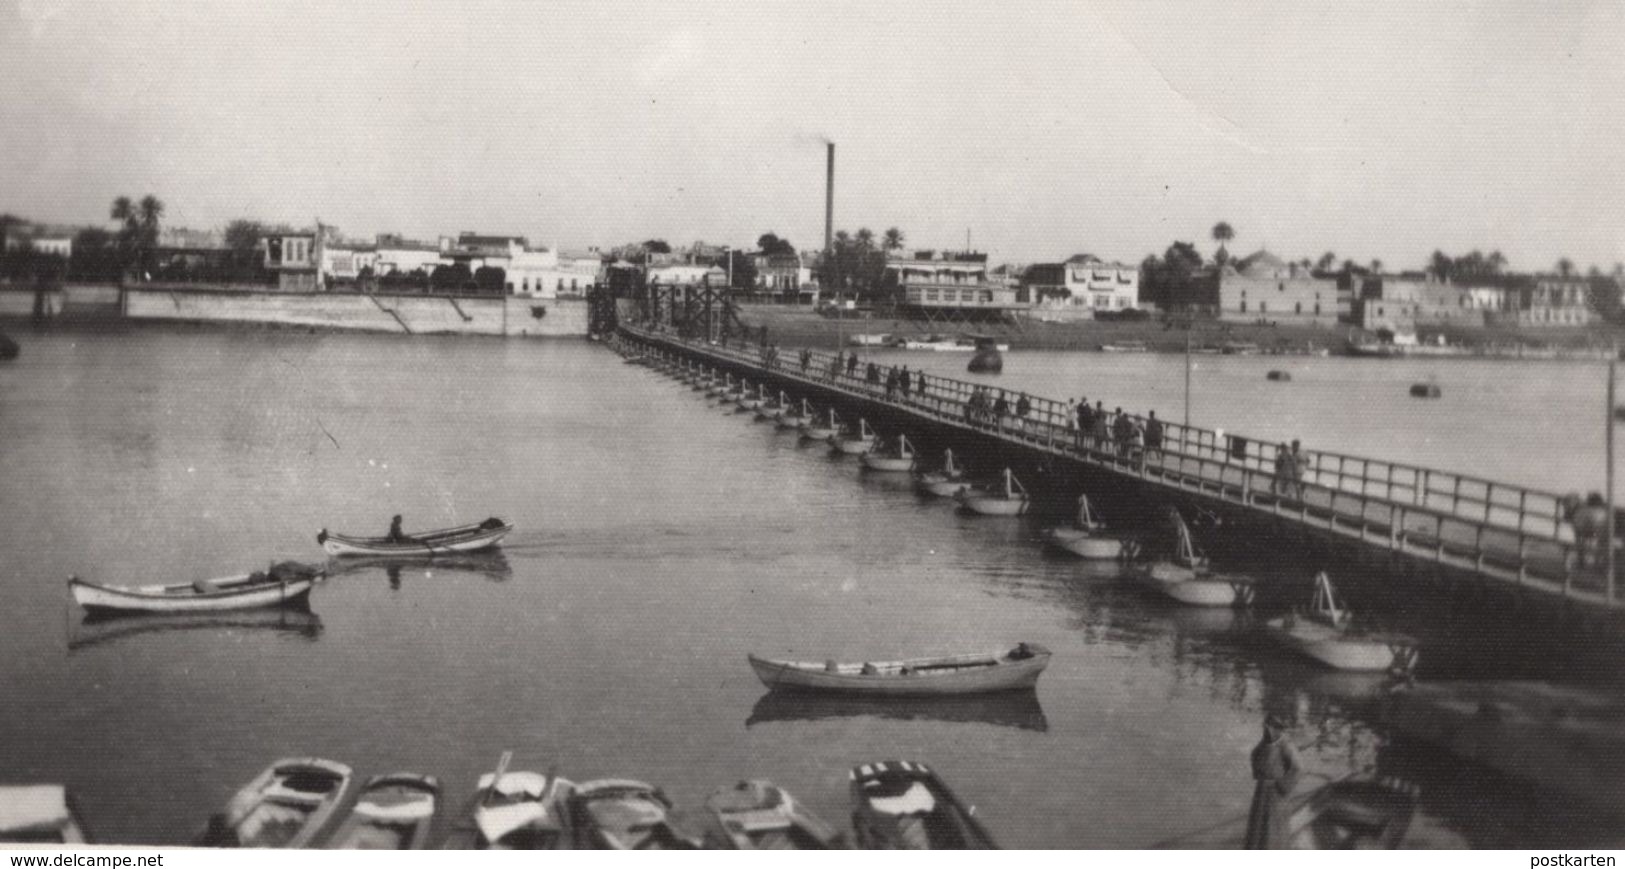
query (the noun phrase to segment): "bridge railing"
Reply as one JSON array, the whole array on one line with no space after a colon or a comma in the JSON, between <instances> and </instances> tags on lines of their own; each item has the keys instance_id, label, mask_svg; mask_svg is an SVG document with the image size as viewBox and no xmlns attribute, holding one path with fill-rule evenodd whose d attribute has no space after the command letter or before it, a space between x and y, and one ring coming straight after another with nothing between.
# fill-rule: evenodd
<instances>
[{"instance_id":1,"label":"bridge railing","mask_svg":"<svg viewBox=\"0 0 1625 869\"><path fill-rule=\"evenodd\" d=\"M1159 452L1203 463L1203 467L1237 475L1253 484L1274 482L1278 486L1312 484L1325 490L1419 507L1474 522L1571 543L1574 535L1556 494L1445 471L1325 451L1300 451L1301 472L1292 468L1293 457L1278 444L1159 419L1162 430ZM676 341L747 364L815 380L870 398L908 405L944 418L959 420L1050 445L1073 445L1074 450L1129 454L1143 444L1125 445L1108 429L1104 437L1077 431L1073 405L1027 394L1029 409L1025 418L1015 415L1021 392L911 370L907 395L899 385L888 392L886 384L893 367L864 359L858 351L777 350L751 342L729 345L682 338L670 333L657 333L660 338ZM981 390L994 402L1002 395L1007 406L1004 415L972 410L972 396ZM1142 433L1149 418L1127 414Z\"/></svg>"}]
</instances>

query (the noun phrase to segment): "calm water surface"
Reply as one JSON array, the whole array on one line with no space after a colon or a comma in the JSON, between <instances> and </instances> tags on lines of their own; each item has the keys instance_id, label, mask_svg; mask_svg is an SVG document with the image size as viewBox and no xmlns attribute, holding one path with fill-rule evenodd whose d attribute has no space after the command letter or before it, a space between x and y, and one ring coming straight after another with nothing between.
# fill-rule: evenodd
<instances>
[{"instance_id":1,"label":"calm water surface","mask_svg":"<svg viewBox=\"0 0 1625 869\"><path fill-rule=\"evenodd\" d=\"M1009 847L1144 846L1245 812L1252 788L1246 759L1266 709L1293 716L1309 768L1328 777L1375 764L1424 783L1427 828L1444 842L1532 846L1608 841L1625 826L1556 796L1392 742L1379 725L1376 681L1318 672L1256 641L1245 616L1164 606L1105 570L1046 555L1035 542L1037 523L962 516L892 481L710 404L697 394L586 343L151 330L116 335L36 335L0 374L0 584L8 600L0 644L0 780L67 782L103 839L142 843L182 842L248 778L277 756L315 755L344 760L365 774L405 769L437 774L458 803L505 748L523 765L576 777L629 776L662 784L681 805L746 776L773 778L831 821L846 817L846 769L860 761L899 757L930 761ZM518 526L498 556L427 565L360 564L316 589L309 614L85 623L64 588L68 574L115 583L181 581L260 568L275 558L319 559L318 528L380 534L397 511L415 528L505 517ZM1403 388L1409 373L1375 384L1339 360L1297 361L1291 392L1263 383L1261 360L1212 360L1238 386L1199 399L1197 421L1272 437L1274 431L1402 459L1443 455L1459 466L1483 457L1397 400L1342 410L1292 395ZM921 707L769 699L745 663L745 653L863 660L1004 647L1020 639L1046 644L1056 655L1035 696ZM1083 391L1116 406L1178 408L1178 360L1030 354L1000 381L1053 397ZM1547 381L1569 368L1472 363L1471 383L1555 407ZM1527 414L1502 411L1508 425L1473 442L1500 445L1509 479L1550 432ZM1479 401L1439 365L1447 399L1496 417ZM1243 396L1260 410L1232 422L1223 415Z\"/></svg>"}]
</instances>

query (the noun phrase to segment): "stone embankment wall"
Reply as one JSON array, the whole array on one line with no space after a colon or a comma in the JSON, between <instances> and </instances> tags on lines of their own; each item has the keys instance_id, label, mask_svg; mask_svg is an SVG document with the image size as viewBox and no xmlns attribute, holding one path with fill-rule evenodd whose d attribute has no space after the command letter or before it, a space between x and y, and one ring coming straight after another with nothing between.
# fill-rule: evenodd
<instances>
[{"instance_id":1,"label":"stone embankment wall","mask_svg":"<svg viewBox=\"0 0 1625 869\"><path fill-rule=\"evenodd\" d=\"M458 334L504 336L584 336L587 331L587 306L583 299L534 299L526 297L470 297L369 295L353 293L288 294L271 291L215 291L124 288L121 305L119 287L65 286L44 292L45 316L54 318L92 307L131 320L265 324L413 334ZM35 314L36 292L20 290L0 292L0 317L26 318Z\"/></svg>"}]
</instances>

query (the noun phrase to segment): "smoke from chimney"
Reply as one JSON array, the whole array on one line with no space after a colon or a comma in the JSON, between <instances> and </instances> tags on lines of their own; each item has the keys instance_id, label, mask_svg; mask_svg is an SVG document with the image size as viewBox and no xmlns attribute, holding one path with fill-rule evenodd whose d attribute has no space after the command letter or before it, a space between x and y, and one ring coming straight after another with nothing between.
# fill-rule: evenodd
<instances>
[{"instance_id":1,"label":"smoke from chimney","mask_svg":"<svg viewBox=\"0 0 1625 869\"><path fill-rule=\"evenodd\" d=\"M832 250L832 243L833 225L832 221L835 149L835 144L831 141L827 141L826 206L826 214L824 238L824 249L826 253Z\"/></svg>"}]
</instances>

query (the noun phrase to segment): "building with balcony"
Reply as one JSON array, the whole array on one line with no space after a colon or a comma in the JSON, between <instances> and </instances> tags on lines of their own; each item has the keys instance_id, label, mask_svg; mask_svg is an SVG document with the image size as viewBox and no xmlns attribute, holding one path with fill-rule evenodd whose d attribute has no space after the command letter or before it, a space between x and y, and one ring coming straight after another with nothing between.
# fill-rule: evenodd
<instances>
[{"instance_id":1,"label":"building with balcony","mask_svg":"<svg viewBox=\"0 0 1625 869\"><path fill-rule=\"evenodd\" d=\"M1030 309L1033 293L1025 286L1012 287L990 279L985 253L943 253L939 259L900 259L886 263L881 292L888 294L903 313L923 315L928 318L969 319L1003 318Z\"/></svg>"}]
</instances>

